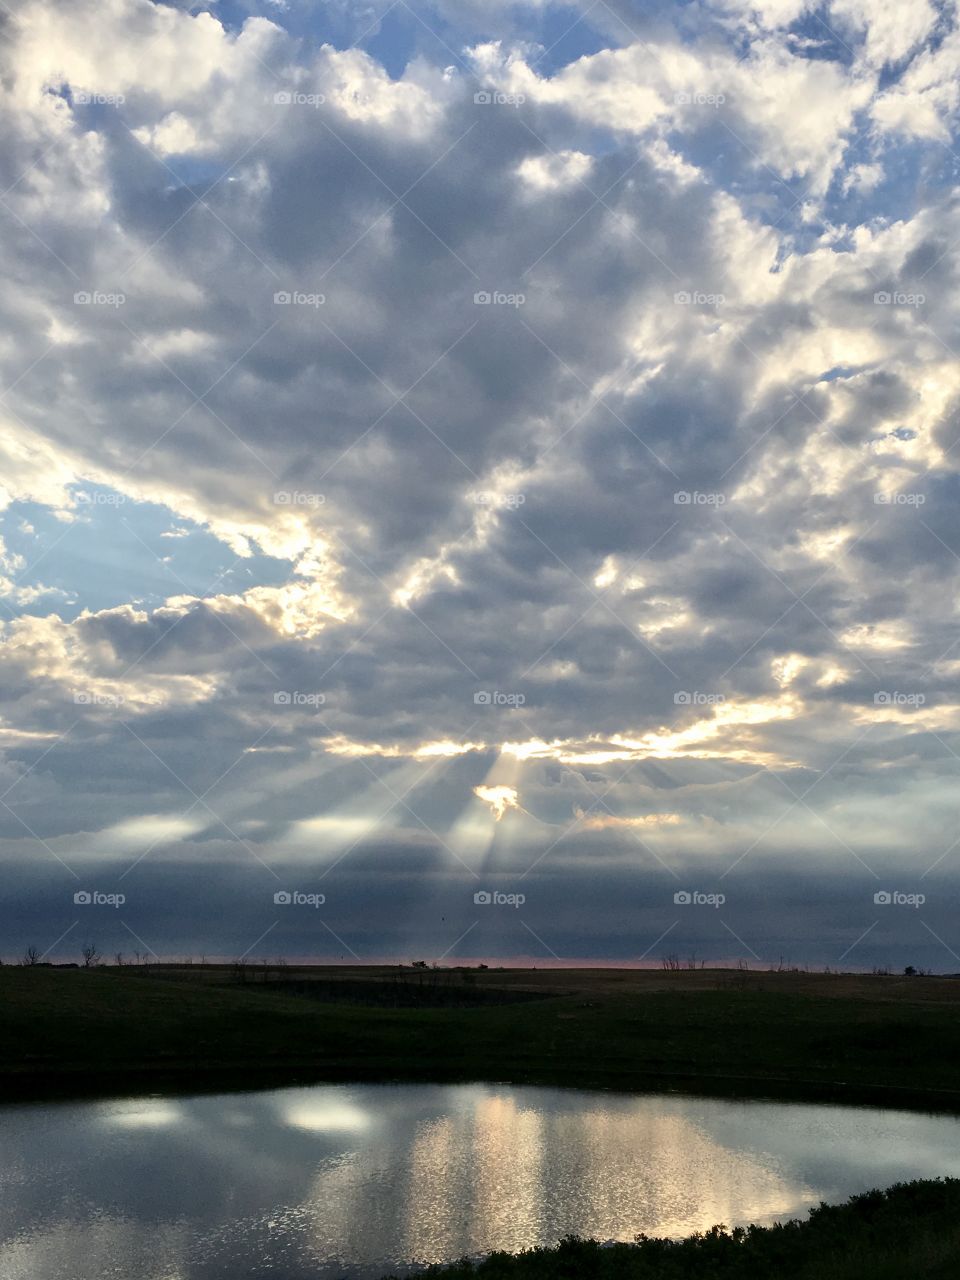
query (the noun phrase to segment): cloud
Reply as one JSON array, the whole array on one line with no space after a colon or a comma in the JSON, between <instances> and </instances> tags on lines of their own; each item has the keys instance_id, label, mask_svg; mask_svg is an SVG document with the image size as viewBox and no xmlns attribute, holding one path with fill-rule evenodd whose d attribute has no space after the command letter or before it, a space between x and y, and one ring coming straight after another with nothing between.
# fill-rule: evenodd
<instances>
[{"instance_id":1,"label":"cloud","mask_svg":"<svg viewBox=\"0 0 960 1280\"><path fill-rule=\"evenodd\" d=\"M285 859L334 879L356 860L444 897L456 875L562 865L574 906L582 878L648 856L642 869L758 866L783 886L794 846L812 866L897 867L894 843L917 847L919 875L951 842L948 772L960 705L952 586L957 558L957 199L942 155L955 121L956 30L924 4L894 23L885 9L833 5L823 27L808 4L681 6L584 20L583 46L549 51L549 7L430 10L443 43L424 32L405 52L324 31L353 17L281 10L233 22L137 0L55 6L40 0L10 22L2 94L9 125L1 150L4 563L0 703L9 809L0 818L5 857L50 870L93 856L89 833L115 833L98 852L119 873L139 856L139 823L159 823L147 862L211 869L238 858L268 885ZM602 928L569 925L569 938L603 950Z\"/></svg>"},{"instance_id":2,"label":"cloud","mask_svg":"<svg viewBox=\"0 0 960 1280\"><path fill-rule=\"evenodd\" d=\"M648 829L666 825L675 825L682 820L679 814L671 813L659 813L628 817L607 814L589 815L582 809L575 809L576 818L581 819L580 828L587 831Z\"/></svg>"},{"instance_id":3,"label":"cloud","mask_svg":"<svg viewBox=\"0 0 960 1280\"><path fill-rule=\"evenodd\" d=\"M516 788L505 785L480 785L473 788L474 794L480 799L489 805L496 821L500 821L509 809L519 809L518 794Z\"/></svg>"},{"instance_id":4,"label":"cloud","mask_svg":"<svg viewBox=\"0 0 960 1280\"><path fill-rule=\"evenodd\" d=\"M834 63L798 56L782 38L765 37L753 42L748 58L739 57L734 50L699 49L675 38L667 43L645 41L583 57L552 76L540 76L521 57L495 43L475 47L471 54L478 73L508 92L568 112L576 119L626 134L676 133L689 136L713 132L720 121L729 141L747 155L747 165L768 165L785 178L802 177L813 194L824 194L842 158L856 113L870 102L876 80L865 68L853 76ZM802 114L792 109L799 96L805 101Z\"/></svg>"}]
</instances>

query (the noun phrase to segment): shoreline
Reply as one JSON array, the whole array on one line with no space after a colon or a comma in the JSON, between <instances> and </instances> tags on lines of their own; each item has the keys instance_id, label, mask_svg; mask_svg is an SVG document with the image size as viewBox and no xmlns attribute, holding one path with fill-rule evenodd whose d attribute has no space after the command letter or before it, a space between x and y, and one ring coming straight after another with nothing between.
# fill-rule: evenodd
<instances>
[{"instance_id":1,"label":"shoreline","mask_svg":"<svg viewBox=\"0 0 960 1280\"><path fill-rule=\"evenodd\" d=\"M303 1063L275 1068L251 1065L198 1071L194 1068L159 1071L150 1067L129 1067L91 1079L78 1079L79 1073L0 1073L0 1106L62 1104L132 1099L147 1096L182 1097L238 1094L335 1085L477 1085L561 1089L640 1096L670 1096L724 1100L733 1102L814 1105L927 1113L931 1115L960 1115L960 1089L919 1090L904 1086L875 1084L867 1087L836 1081L812 1081L777 1077L723 1076L639 1073L629 1078L572 1077L569 1072L538 1072L515 1077L428 1072L400 1074L354 1068L318 1074Z\"/></svg>"},{"instance_id":2,"label":"shoreline","mask_svg":"<svg viewBox=\"0 0 960 1280\"><path fill-rule=\"evenodd\" d=\"M901 1182L852 1196L837 1204L820 1203L801 1217L730 1230L721 1225L679 1238L638 1236L631 1242L604 1241L570 1236L551 1247L541 1246L517 1253L500 1252L433 1265L414 1273L392 1272L380 1280L567 1280L574 1275L589 1280L701 1280L721 1276L729 1280L898 1280L917 1274L927 1280L953 1280L960 1260L960 1235L957 1212L960 1201L960 1179L938 1178Z\"/></svg>"}]
</instances>

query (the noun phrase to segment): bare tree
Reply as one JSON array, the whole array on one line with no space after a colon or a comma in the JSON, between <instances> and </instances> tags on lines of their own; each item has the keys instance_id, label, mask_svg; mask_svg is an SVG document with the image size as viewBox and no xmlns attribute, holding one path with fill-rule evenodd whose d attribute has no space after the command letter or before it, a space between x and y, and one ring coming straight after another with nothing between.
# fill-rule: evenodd
<instances>
[{"instance_id":1,"label":"bare tree","mask_svg":"<svg viewBox=\"0 0 960 1280\"><path fill-rule=\"evenodd\" d=\"M101 955L93 942L87 942L82 948L81 952L84 968L94 967L100 964L101 959Z\"/></svg>"},{"instance_id":2,"label":"bare tree","mask_svg":"<svg viewBox=\"0 0 960 1280\"><path fill-rule=\"evenodd\" d=\"M31 967L39 964L41 956L37 946L30 945L26 949L20 963L22 966Z\"/></svg>"},{"instance_id":3,"label":"bare tree","mask_svg":"<svg viewBox=\"0 0 960 1280\"><path fill-rule=\"evenodd\" d=\"M115 962L118 967L122 967L124 964L124 953L121 951L117 951L114 956Z\"/></svg>"}]
</instances>

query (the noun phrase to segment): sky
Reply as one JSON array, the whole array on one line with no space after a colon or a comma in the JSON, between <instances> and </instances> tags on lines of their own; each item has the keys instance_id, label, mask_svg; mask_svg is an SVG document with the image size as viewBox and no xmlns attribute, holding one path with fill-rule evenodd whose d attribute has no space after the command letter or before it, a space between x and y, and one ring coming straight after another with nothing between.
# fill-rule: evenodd
<instances>
[{"instance_id":1,"label":"sky","mask_svg":"<svg viewBox=\"0 0 960 1280\"><path fill-rule=\"evenodd\" d=\"M243 0L166 4L142 0L5 0L0 7L0 861L0 955L74 961L86 941L112 956L537 964L704 962L960 971L957 793L960 764L958 245L960 22L955 1L717 0L505 4L498 0Z\"/></svg>"}]
</instances>

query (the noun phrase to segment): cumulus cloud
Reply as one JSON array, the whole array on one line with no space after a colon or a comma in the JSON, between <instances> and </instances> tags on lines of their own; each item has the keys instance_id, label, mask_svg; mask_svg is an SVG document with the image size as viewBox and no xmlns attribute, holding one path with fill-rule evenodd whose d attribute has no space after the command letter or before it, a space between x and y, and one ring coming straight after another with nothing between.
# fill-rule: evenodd
<instances>
[{"instance_id":1,"label":"cumulus cloud","mask_svg":"<svg viewBox=\"0 0 960 1280\"><path fill-rule=\"evenodd\" d=\"M92 858L133 879L154 863L210 869L237 858L268 887L288 861L332 881L357 865L469 898L454 876L561 875L571 906L550 947L604 950L603 927L574 920L579 885L610 893L627 869L737 875L749 866L784 884L792 847L822 876L839 864L866 884L896 861L896 840L923 840L903 876L937 866L950 840L947 778L960 706L952 583L957 569L957 200L948 158L956 108L956 29L923 3L902 19L889 6L725 4L597 16L584 49L548 49L544 11L429 9L407 60L371 50L343 12L321 39L314 8L255 10L238 22L140 0L60 5L20 4L5 25L0 215L3 219L3 592L0 719L8 791L0 817L9 860L64 873ZM341 909L355 911L359 870Z\"/></svg>"}]
</instances>

